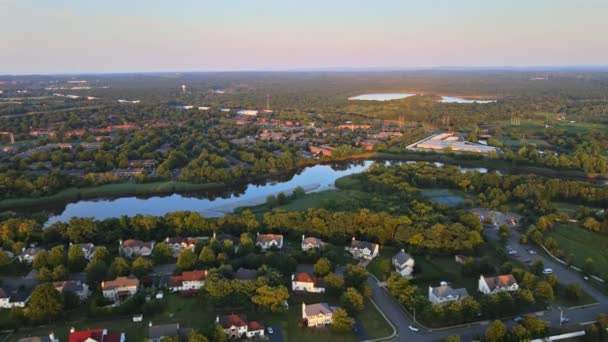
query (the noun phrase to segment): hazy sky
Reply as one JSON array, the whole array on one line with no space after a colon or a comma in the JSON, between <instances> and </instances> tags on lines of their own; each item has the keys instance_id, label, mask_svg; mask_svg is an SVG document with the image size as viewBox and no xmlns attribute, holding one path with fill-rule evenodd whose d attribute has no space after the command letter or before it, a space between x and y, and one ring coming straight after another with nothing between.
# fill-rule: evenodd
<instances>
[{"instance_id":1,"label":"hazy sky","mask_svg":"<svg viewBox=\"0 0 608 342\"><path fill-rule=\"evenodd\" d=\"M19 73L241 70L350 67L486 66L575 65L608 65L608 0L290 0L0 0L0 74Z\"/></svg>"}]
</instances>

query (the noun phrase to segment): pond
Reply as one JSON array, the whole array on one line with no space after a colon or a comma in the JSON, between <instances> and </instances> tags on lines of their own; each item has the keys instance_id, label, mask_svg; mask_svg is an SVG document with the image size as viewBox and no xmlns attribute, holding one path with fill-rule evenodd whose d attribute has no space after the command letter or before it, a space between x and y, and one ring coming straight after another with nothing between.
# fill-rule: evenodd
<instances>
[{"instance_id":1,"label":"pond","mask_svg":"<svg viewBox=\"0 0 608 342\"><path fill-rule=\"evenodd\" d=\"M466 99L461 97L447 96L441 96L441 98L440 102L443 103L477 103L482 104L493 103L497 101L495 100L484 100L470 99Z\"/></svg>"},{"instance_id":2,"label":"pond","mask_svg":"<svg viewBox=\"0 0 608 342\"><path fill-rule=\"evenodd\" d=\"M401 93L372 93L368 94L364 94L348 98L348 100L357 100L378 101L387 101L407 98L408 97L414 96L417 94Z\"/></svg>"}]
</instances>

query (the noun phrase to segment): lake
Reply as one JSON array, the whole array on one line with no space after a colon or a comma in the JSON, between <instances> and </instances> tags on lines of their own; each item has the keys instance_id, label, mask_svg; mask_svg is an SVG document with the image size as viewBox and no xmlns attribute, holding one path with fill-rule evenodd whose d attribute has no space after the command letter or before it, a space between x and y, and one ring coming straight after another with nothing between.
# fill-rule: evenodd
<instances>
[{"instance_id":1,"label":"lake","mask_svg":"<svg viewBox=\"0 0 608 342\"><path fill-rule=\"evenodd\" d=\"M417 94L399 93L375 93L371 94L364 94L348 98L348 100L356 100L377 101L387 101L407 98L408 97L414 96Z\"/></svg>"},{"instance_id":2,"label":"lake","mask_svg":"<svg viewBox=\"0 0 608 342\"><path fill-rule=\"evenodd\" d=\"M438 102L445 103L481 103L479 104L493 103L497 101L495 100L477 100L473 99L473 100L459 97L447 96L441 96L441 100Z\"/></svg>"}]
</instances>

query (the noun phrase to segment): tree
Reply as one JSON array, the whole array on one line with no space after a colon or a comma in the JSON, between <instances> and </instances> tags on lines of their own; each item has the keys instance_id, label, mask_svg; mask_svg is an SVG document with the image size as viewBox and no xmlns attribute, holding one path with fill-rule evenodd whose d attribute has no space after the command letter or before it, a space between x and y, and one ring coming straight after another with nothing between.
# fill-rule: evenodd
<instances>
[{"instance_id":1,"label":"tree","mask_svg":"<svg viewBox=\"0 0 608 342\"><path fill-rule=\"evenodd\" d=\"M209 342L209 340L203 335L199 332L197 331L193 331L188 337L188 342Z\"/></svg>"},{"instance_id":2,"label":"tree","mask_svg":"<svg viewBox=\"0 0 608 342\"><path fill-rule=\"evenodd\" d=\"M355 322L354 319L349 316L346 310L339 308L333 314L333 319L332 330L342 333L352 331Z\"/></svg>"},{"instance_id":3,"label":"tree","mask_svg":"<svg viewBox=\"0 0 608 342\"><path fill-rule=\"evenodd\" d=\"M446 338L445 342L460 342L461 340L459 335L451 335Z\"/></svg>"},{"instance_id":4,"label":"tree","mask_svg":"<svg viewBox=\"0 0 608 342\"><path fill-rule=\"evenodd\" d=\"M65 233L66 237L73 243L81 243L90 241L93 237L97 229L95 220L91 218L82 218L72 217L68 223Z\"/></svg>"},{"instance_id":5,"label":"tree","mask_svg":"<svg viewBox=\"0 0 608 342\"><path fill-rule=\"evenodd\" d=\"M503 224L499 228L499 235L502 241L506 241L509 239L510 235L510 230L508 226Z\"/></svg>"},{"instance_id":6,"label":"tree","mask_svg":"<svg viewBox=\"0 0 608 342\"><path fill-rule=\"evenodd\" d=\"M197 260L196 256L192 251L188 249L183 249L180 253L177 260L177 267L181 270L191 270L195 267Z\"/></svg>"},{"instance_id":7,"label":"tree","mask_svg":"<svg viewBox=\"0 0 608 342\"><path fill-rule=\"evenodd\" d=\"M348 264L345 271L345 277L344 277L346 285L350 287L354 287L360 289L362 285L366 283L369 274L367 270L360 266Z\"/></svg>"},{"instance_id":8,"label":"tree","mask_svg":"<svg viewBox=\"0 0 608 342\"><path fill-rule=\"evenodd\" d=\"M214 251L213 250L210 246L207 246L203 247L200 254L199 255L199 260L202 264L206 265L210 265L214 264L216 260L216 256Z\"/></svg>"},{"instance_id":9,"label":"tree","mask_svg":"<svg viewBox=\"0 0 608 342\"><path fill-rule=\"evenodd\" d=\"M582 267L582 271L586 274L590 275L594 273L595 269L594 260L591 258L586 258L584 263Z\"/></svg>"},{"instance_id":10,"label":"tree","mask_svg":"<svg viewBox=\"0 0 608 342\"><path fill-rule=\"evenodd\" d=\"M148 274L152 271L153 267L153 263L149 260L142 257L138 257L133 261L132 266L132 270L133 274L139 278L140 278Z\"/></svg>"},{"instance_id":11,"label":"tree","mask_svg":"<svg viewBox=\"0 0 608 342\"><path fill-rule=\"evenodd\" d=\"M527 341L531 338L530 334L527 329L523 326L518 324L519 325L514 326L510 334L512 338L513 341Z\"/></svg>"},{"instance_id":12,"label":"tree","mask_svg":"<svg viewBox=\"0 0 608 342\"><path fill-rule=\"evenodd\" d=\"M217 324L214 329L213 331L212 340L214 342L227 342L228 340L228 338L224 330L221 325Z\"/></svg>"},{"instance_id":13,"label":"tree","mask_svg":"<svg viewBox=\"0 0 608 342\"><path fill-rule=\"evenodd\" d=\"M110 272L114 278L115 277L122 276L126 276L130 274L130 268L129 261L126 259L122 257L115 257L110 267Z\"/></svg>"},{"instance_id":14,"label":"tree","mask_svg":"<svg viewBox=\"0 0 608 342\"><path fill-rule=\"evenodd\" d=\"M332 271L333 267L332 263L329 259L322 257L324 258L321 258L315 263L314 268L314 272L317 276L322 277L326 276L328 274Z\"/></svg>"},{"instance_id":15,"label":"tree","mask_svg":"<svg viewBox=\"0 0 608 342\"><path fill-rule=\"evenodd\" d=\"M51 249L48 254L48 260L47 258L48 265L54 267L65 264L66 262L66 255L65 251L64 246L60 245L52 248Z\"/></svg>"},{"instance_id":16,"label":"tree","mask_svg":"<svg viewBox=\"0 0 608 342\"><path fill-rule=\"evenodd\" d=\"M278 312L283 311L284 308L283 303L286 302L289 297L289 294L287 288L283 286L272 287L267 285L259 287L255 290L255 295L251 297L251 301L262 308L271 312Z\"/></svg>"},{"instance_id":17,"label":"tree","mask_svg":"<svg viewBox=\"0 0 608 342\"><path fill-rule=\"evenodd\" d=\"M539 281L536 285L535 290L536 298L545 303L552 301L554 298L554 294L553 287L548 282L544 281Z\"/></svg>"},{"instance_id":18,"label":"tree","mask_svg":"<svg viewBox=\"0 0 608 342\"><path fill-rule=\"evenodd\" d=\"M533 315L525 315L522 324L531 335L535 336L539 336L544 335L547 331L549 327L549 323Z\"/></svg>"},{"instance_id":19,"label":"tree","mask_svg":"<svg viewBox=\"0 0 608 342\"><path fill-rule=\"evenodd\" d=\"M541 275L544 269L544 265L542 259L538 258L533 262L532 267L533 273L537 275Z\"/></svg>"},{"instance_id":20,"label":"tree","mask_svg":"<svg viewBox=\"0 0 608 342\"><path fill-rule=\"evenodd\" d=\"M40 252L36 254L34 258L32 263L32 267L37 270L41 270L40 269L48 266L49 265L48 258L48 252L44 251L40 251Z\"/></svg>"},{"instance_id":21,"label":"tree","mask_svg":"<svg viewBox=\"0 0 608 342\"><path fill-rule=\"evenodd\" d=\"M341 305L350 313L355 313L363 310L364 306L364 298L355 288L349 287L342 295L340 299Z\"/></svg>"},{"instance_id":22,"label":"tree","mask_svg":"<svg viewBox=\"0 0 608 342\"><path fill-rule=\"evenodd\" d=\"M98 284L104 280L107 274L108 270L107 264L103 261L93 261L87 265L85 269L87 282L91 285Z\"/></svg>"},{"instance_id":23,"label":"tree","mask_svg":"<svg viewBox=\"0 0 608 342\"><path fill-rule=\"evenodd\" d=\"M344 278L334 273L330 273L324 277L324 280L327 286L328 293L329 292L333 294L337 294L341 292L344 286Z\"/></svg>"},{"instance_id":24,"label":"tree","mask_svg":"<svg viewBox=\"0 0 608 342\"><path fill-rule=\"evenodd\" d=\"M580 286L576 284L569 284L571 285L566 286L565 292L567 297L572 300L577 300L581 298L583 294L583 292Z\"/></svg>"},{"instance_id":25,"label":"tree","mask_svg":"<svg viewBox=\"0 0 608 342\"><path fill-rule=\"evenodd\" d=\"M52 277L54 281L66 280L68 278L69 274L69 273L66 267L62 265L59 265L53 269L53 272Z\"/></svg>"},{"instance_id":26,"label":"tree","mask_svg":"<svg viewBox=\"0 0 608 342\"><path fill-rule=\"evenodd\" d=\"M68 258L67 262L68 268L70 272L81 272L85 267L87 263L85 256L81 248L75 245L71 245L68 251Z\"/></svg>"},{"instance_id":27,"label":"tree","mask_svg":"<svg viewBox=\"0 0 608 342\"><path fill-rule=\"evenodd\" d=\"M64 307L62 295L50 283L46 283L37 286L32 293L30 301L25 312L26 316L33 322L39 323L46 322L50 322L62 314Z\"/></svg>"},{"instance_id":28,"label":"tree","mask_svg":"<svg viewBox=\"0 0 608 342\"><path fill-rule=\"evenodd\" d=\"M497 342L502 341L505 337L507 332L507 328L503 322L499 320L495 320L489 325L484 334L485 341L490 342Z\"/></svg>"},{"instance_id":29,"label":"tree","mask_svg":"<svg viewBox=\"0 0 608 342\"><path fill-rule=\"evenodd\" d=\"M157 265L159 264L163 264L171 261L172 259L172 255L171 251L169 247L166 243L162 242L155 245L153 250L152 253L152 258Z\"/></svg>"},{"instance_id":30,"label":"tree","mask_svg":"<svg viewBox=\"0 0 608 342\"><path fill-rule=\"evenodd\" d=\"M0 250L0 268L8 265L9 263L10 265L11 260L7 252L3 250Z\"/></svg>"}]
</instances>

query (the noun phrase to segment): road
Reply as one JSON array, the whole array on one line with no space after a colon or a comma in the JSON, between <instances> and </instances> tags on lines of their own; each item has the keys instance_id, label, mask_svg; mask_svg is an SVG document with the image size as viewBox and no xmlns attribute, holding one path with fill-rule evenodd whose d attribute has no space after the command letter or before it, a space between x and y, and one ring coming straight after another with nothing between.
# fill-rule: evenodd
<instances>
[{"instance_id":1,"label":"road","mask_svg":"<svg viewBox=\"0 0 608 342\"><path fill-rule=\"evenodd\" d=\"M460 335L462 341L469 341L483 334L489 322L445 330L428 330L416 325L419 331L415 332L409 329L409 325L415 325L413 319L379 283L374 277L370 275L368 283L372 289L372 299L397 328L397 335L392 341L437 341L442 340L451 335ZM579 273L563 265L544 255L539 254L535 256L543 260L545 267L552 268L562 284L577 284L589 294L596 299L599 305L576 309L562 308L564 317L570 318L570 325L590 322L596 320L600 313L608 313L608 297L584 280ZM557 307L553 307L539 314L543 320L550 322L552 326L559 326L560 312ZM508 244L522 256L528 255L527 248L518 243L520 234L513 229ZM490 239L498 239L497 229L491 229L485 232ZM511 320L504 322L509 328L513 327L516 323Z\"/></svg>"}]
</instances>

